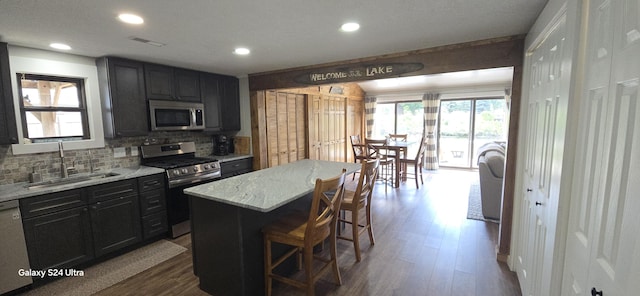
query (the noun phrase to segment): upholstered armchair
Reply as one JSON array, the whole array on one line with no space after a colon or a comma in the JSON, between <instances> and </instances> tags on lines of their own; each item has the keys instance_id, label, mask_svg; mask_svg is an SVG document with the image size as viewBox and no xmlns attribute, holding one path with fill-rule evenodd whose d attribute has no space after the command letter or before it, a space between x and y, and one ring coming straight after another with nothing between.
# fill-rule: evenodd
<instances>
[{"instance_id":1,"label":"upholstered armchair","mask_svg":"<svg viewBox=\"0 0 640 296\"><path fill-rule=\"evenodd\" d=\"M503 182L505 159L505 144L502 142L490 142L480 147L478 155L479 178L481 195L482 213L485 218L499 220L501 208Z\"/></svg>"}]
</instances>

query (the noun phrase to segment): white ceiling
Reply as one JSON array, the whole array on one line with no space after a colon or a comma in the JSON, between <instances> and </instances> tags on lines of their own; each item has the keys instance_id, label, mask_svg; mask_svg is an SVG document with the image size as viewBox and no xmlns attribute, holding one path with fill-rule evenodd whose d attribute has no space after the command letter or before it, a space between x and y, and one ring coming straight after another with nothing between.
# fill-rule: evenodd
<instances>
[{"instance_id":1,"label":"white ceiling","mask_svg":"<svg viewBox=\"0 0 640 296\"><path fill-rule=\"evenodd\" d=\"M366 81L358 83L361 88L369 95L387 95L404 94L413 92L436 91L453 91L480 89L484 87L492 87L497 89L510 88L513 75L513 67L499 68L445 73L439 74L394 78Z\"/></svg>"},{"instance_id":2,"label":"white ceiling","mask_svg":"<svg viewBox=\"0 0 640 296\"><path fill-rule=\"evenodd\" d=\"M547 0L479 0L471 1L449 0L327 0L317 1L283 0L258 1L254 0L192 0L186 1L162 0L0 0L0 41L14 45L46 49L51 42L65 42L73 48L69 53L93 57L111 55L236 76L275 70L367 57L457 43L527 33ZM146 21L140 27L117 22L116 15L123 12L132 12L141 15ZM340 24L349 21L358 21L362 27L357 33L346 33L339 31ZM253 50L249 56L238 56L231 53L236 46L244 46ZM166 44L158 47L130 40L132 36Z\"/></svg>"}]
</instances>

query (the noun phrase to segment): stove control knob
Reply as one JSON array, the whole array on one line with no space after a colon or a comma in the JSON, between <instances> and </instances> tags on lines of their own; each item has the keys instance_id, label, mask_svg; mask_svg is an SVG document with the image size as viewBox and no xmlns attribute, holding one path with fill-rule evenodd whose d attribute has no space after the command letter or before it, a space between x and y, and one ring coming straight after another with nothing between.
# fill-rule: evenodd
<instances>
[{"instance_id":1,"label":"stove control knob","mask_svg":"<svg viewBox=\"0 0 640 296\"><path fill-rule=\"evenodd\" d=\"M189 172L188 171L186 168L184 168L180 171L185 174Z\"/></svg>"},{"instance_id":2,"label":"stove control knob","mask_svg":"<svg viewBox=\"0 0 640 296\"><path fill-rule=\"evenodd\" d=\"M177 170L175 170L172 172L176 175L180 175L180 171L176 169Z\"/></svg>"},{"instance_id":3,"label":"stove control knob","mask_svg":"<svg viewBox=\"0 0 640 296\"><path fill-rule=\"evenodd\" d=\"M205 164L204 167L205 171L206 170L210 168L210 165L209 164Z\"/></svg>"},{"instance_id":4,"label":"stove control knob","mask_svg":"<svg viewBox=\"0 0 640 296\"><path fill-rule=\"evenodd\" d=\"M198 166L194 166L193 169L194 172L198 172Z\"/></svg>"}]
</instances>

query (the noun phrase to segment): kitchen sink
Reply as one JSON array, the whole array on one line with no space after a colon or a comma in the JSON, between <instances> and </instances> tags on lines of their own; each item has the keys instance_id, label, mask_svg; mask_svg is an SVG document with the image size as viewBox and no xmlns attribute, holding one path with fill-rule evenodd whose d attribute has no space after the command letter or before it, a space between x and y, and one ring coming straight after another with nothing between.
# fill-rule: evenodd
<instances>
[{"instance_id":1,"label":"kitchen sink","mask_svg":"<svg viewBox=\"0 0 640 296\"><path fill-rule=\"evenodd\" d=\"M49 180L43 182L31 183L24 186L28 189L37 189L54 187L64 185L72 184L81 182L118 176L120 174L112 173L98 173L92 174L79 176L75 176L67 178L62 178Z\"/></svg>"}]
</instances>

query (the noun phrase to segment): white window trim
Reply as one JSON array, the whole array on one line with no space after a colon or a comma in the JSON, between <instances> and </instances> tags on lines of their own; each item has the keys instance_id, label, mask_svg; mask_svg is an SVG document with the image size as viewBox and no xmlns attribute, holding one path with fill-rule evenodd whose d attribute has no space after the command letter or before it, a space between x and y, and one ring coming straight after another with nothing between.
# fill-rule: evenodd
<instances>
[{"instance_id":1,"label":"white window trim","mask_svg":"<svg viewBox=\"0 0 640 296\"><path fill-rule=\"evenodd\" d=\"M103 148L105 143L104 138L97 69L93 58L72 55L21 47L9 46L9 54L16 121L18 128L18 144L12 144L12 151L14 155L53 152L58 150L57 142L41 143L25 143L22 127L22 116L20 108L17 73L24 73L79 78L84 80L90 139L83 140L65 141L64 150L83 150L91 148Z\"/></svg>"}]
</instances>

